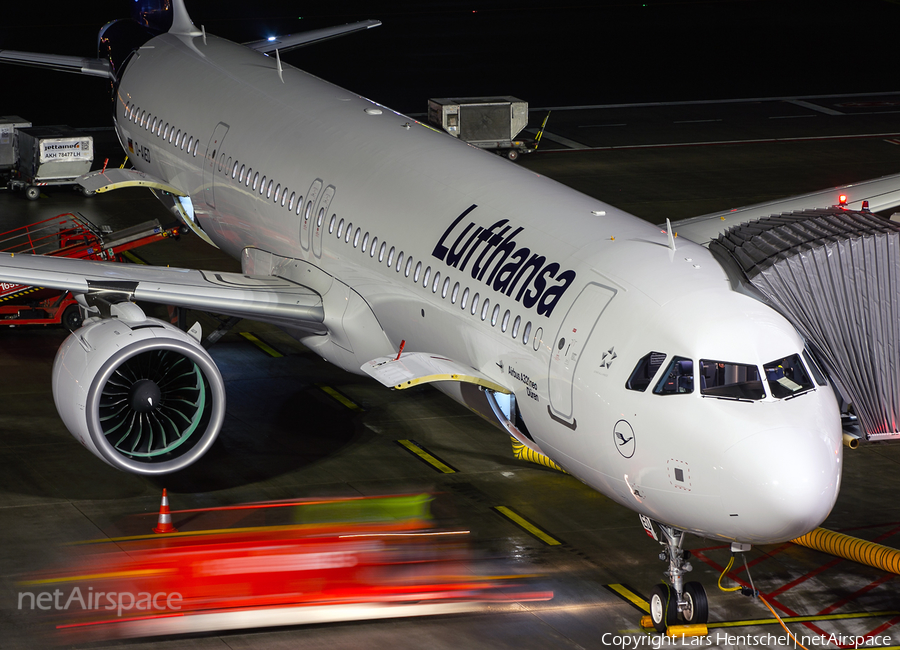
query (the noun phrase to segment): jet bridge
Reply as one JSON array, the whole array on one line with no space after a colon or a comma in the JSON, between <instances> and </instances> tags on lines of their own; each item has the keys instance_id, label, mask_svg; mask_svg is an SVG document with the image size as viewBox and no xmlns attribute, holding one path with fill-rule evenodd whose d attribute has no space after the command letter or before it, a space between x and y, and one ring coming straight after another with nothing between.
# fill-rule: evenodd
<instances>
[{"instance_id":1,"label":"jet bridge","mask_svg":"<svg viewBox=\"0 0 900 650\"><path fill-rule=\"evenodd\" d=\"M900 439L900 225L865 211L853 211L838 207L801 211L772 216L732 227L709 244L709 248L719 259L736 263L747 280L798 329L815 350L853 407L867 440Z\"/></svg>"}]
</instances>

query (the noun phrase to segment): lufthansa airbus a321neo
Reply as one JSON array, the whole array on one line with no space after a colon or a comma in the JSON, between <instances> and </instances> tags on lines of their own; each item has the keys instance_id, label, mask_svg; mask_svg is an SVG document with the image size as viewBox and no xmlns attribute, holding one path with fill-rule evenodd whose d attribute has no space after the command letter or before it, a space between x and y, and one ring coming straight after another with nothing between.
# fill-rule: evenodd
<instances>
[{"instance_id":1,"label":"lufthansa airbus a321neo","mask_svg":"<svg viewBox=\"0 0 900 650\"><path fill-rule=\"evenodd\" d=\"M836 396L794 327L765 304L736 290L708 249L623 212L281 62L280 51L378 25L377 20L243 45L220 39L193 25L182 0L135 2L135 17L109 23L100 31L98 59L0 50L0 60L104 77L111 81L116 133L135 167L94 173L81 180L86 189L101 192L125 186L147 186L200 237L241 260L243 274L123 265L23 255L0 254L0 280L72 291L89 317L62 345L54 365L52 386L58 410L68 429L95 455L121 470L156 475L185 468L210 448L221 426L225 407L223 380L196 334L146 316L132 300L144 300L276 323L333 364L399 389L427 382L484 416L530 449L549 458L594 489L640 514L645 527L664 544L670 585L654 586L651 599L654 621L662 629L679 614L688 623L707 619L706 595L698 582L685 582L684 532L740 545L778 542L803 535L826 519L839 491L842 459L842 431ZM753 216L753 210L707 221L711 233ZM790 207L819 207L824 194L795 199Z\"/></svg>"}]
</instances>

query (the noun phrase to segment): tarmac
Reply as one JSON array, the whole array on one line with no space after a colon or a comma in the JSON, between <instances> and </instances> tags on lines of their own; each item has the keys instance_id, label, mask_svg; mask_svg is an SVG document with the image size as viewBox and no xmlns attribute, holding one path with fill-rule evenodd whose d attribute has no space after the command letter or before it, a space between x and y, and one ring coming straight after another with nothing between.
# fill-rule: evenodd
<instances>
[{"instance_id":1,"label":"tarmac","mask_svg":"<svg viewBox=\"0 0 900 650\"><path fill-rule=\"evenodd\" d=\"M164 478L125 475L91 456L65 429L57 415L49 385L53 358L68 333L58 328L26 327L0 329L0 613L0 647L43 648L53 640L43 618L18 603L27 576L70 557L73 542L149 532L156 521L162 487L167 488L175 525L184 531L194 524L181 510L277 499L429 492L442 494L442 523L470 530L475 547L520 569L539 574L539 585L554 592L553 600L499 607L485 613L290 627L119 642L86 643L76 647L197 649L286 648L486 648L547 649L661 647L665 639L639 628L649 589L663 578L658 544L644 534L637 516L567 475L513 458L508 436L430 387L391 392L370 379L341 372L274 327L242 320L209 349L226 382L228 405L224 428L212 450L191 468ZM615 106L553 108L540 148L515 163L657 223L900 172L900 94ZM851 636L869 638L868 647L900 647L900 577L787 543L753 548L747 555L751 580L807 647L846 647ZM841 495L824 527L900 549L900 446L881 442L846 451ZM674 646L740 648L794 645L759 600L717 590L716 582L731 554L726 546L689 536L686 545L694 553L692 579L704 583L710 600L709 636L672 642ZM12 192L0 192L2 231L65 212L79 212L95 223L121 229L156 217L166 224L170 216L147 191L128 189L86 199L68 188L54 188L33 203ZM190 234L135 250L144 263L235 271L239 265ZM411 440L456 471L445 473L396 441ZM98 130L98 148L120 164L108 131ZM199 319L207 334L220 324L212 315L189 312L189 323ZM526 520L526 528L496 510L503 505ZM533 110L530 128L538 128L547 110ZM745 569L730 574L749 581Z\"/></svg>"}]
</instances>

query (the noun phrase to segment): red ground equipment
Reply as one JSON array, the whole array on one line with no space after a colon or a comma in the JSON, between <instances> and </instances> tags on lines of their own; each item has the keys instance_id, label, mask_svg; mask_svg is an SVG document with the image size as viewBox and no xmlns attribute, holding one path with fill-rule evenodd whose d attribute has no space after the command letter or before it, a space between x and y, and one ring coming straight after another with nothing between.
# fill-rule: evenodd
<instances>
[{"instance_id":1,"label":"red ground equipment","mask_svg":"<svg viewBox=\"0 0 900 650\"><path fill-rule=\"evenodd\" d=\"M530 578L479 557L469 546L469 531L436 527L430 514L431 494L341 499L312 499L171 512L180 533L117 538L82 546L84 553L66 568L21 584L24 609L38 609L42 592L57 594L61 607L47 612L48 632L54 628L64 643L116 638L172 635L249 628L469 612L527 601L550 600L552 592L532 587ZM225 523L256 524L241 528L190 530L193 526Z\"/></svg>"},{"instance_id":2,"label":"red ground equipment","mask_svg":"<svg viewBox=\"0 0 900 650\"><path fill-rule=\"evenodd\" d=\"M99 228L81 215L66 213L0 234L0 252L24 253L107 261L124 261L123 252L163 239L180 235L179 226L163 228L156 219L116 232L107 227ZM70 292L0 282L0 325L62 324L71 330L80 326L82 318L76 301Z\"/></svg>"}]
</instances>

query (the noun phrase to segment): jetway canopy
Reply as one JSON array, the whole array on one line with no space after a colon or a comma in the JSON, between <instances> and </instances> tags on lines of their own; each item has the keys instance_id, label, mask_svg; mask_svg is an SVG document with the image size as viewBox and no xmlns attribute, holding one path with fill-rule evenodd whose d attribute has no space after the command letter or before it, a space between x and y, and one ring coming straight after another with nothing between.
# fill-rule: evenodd
<instances>
[{"instance_id":1,"label":"jetway canopy","mask_svg":"<svg viewBox=\"0 0 900 650\"><path fill-rule=\"evenodd\" d=\"M710 243L710 250L720 257L733 260L756 289L797 328L812 346L853 405L863 431L869 440L900 439L900 225L865 211L860 212L835 207L777 215L733 227Z\"/></svg>"}]
</instances>

